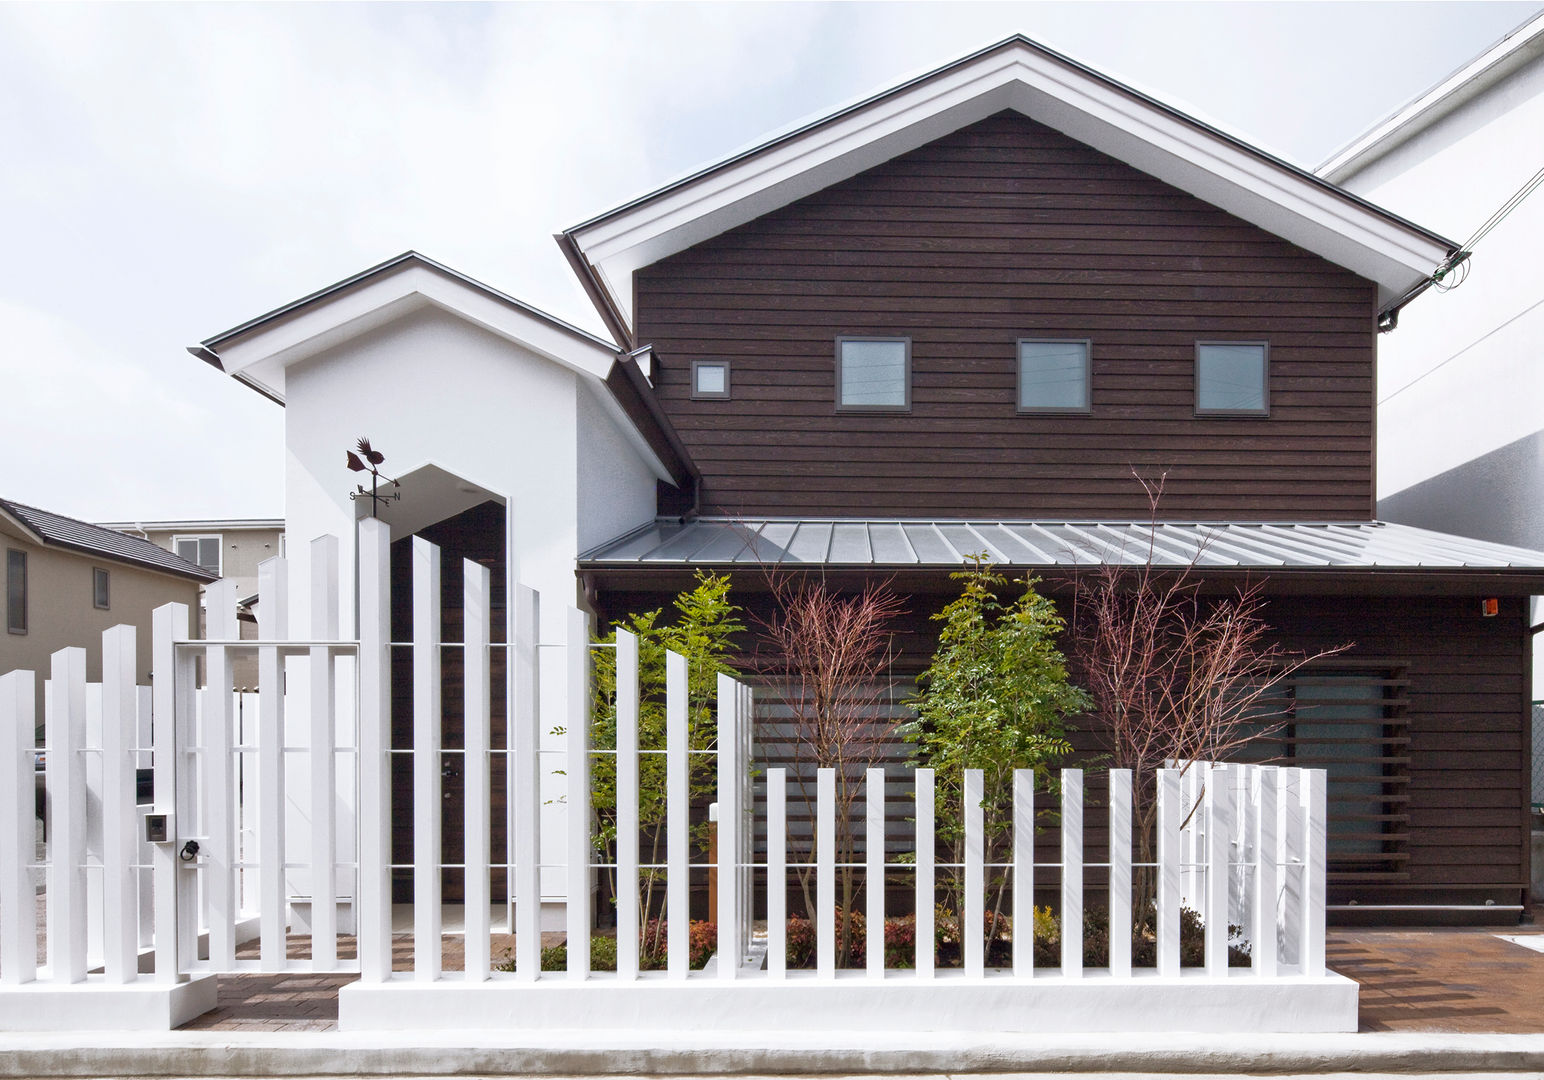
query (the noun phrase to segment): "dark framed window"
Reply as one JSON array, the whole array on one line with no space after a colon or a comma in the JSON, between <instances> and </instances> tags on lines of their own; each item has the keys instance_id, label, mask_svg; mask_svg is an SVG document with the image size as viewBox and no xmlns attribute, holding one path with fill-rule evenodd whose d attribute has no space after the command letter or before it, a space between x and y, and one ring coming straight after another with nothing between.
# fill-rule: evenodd
<instances>
[{"instance_id":1,"label":"dark framed window","mask_svg":"<svg viewBox=\"0 0 1544 1080\"><path fill-rule=\"evenodd\" d=\"M903 412L911 409L911 341L905 337L843 337L836 339L836 403L838 411L880 411Z\"/></svg>"},{"instance_id":2,"label":"dark framed window","mask_svg":"<svg viewBox=\"0 0 1544 1080\"><path fill-rule=\"evenodd\" d=\"M1261 341L1199 341L1196 346L1195 411L1197 415L1265 416L1269 409L1269 382L1268 343Z\"/></svg>"},{"instance_id":3,"label":"dark framed window","mask_svg":"<svg viewBox=\"0 0 1544 1080\"><path fill-rule=\"evenodd\" d=\"M1277 765L1326 769L1328 813L1327 856L1331 882L1393 878L1403 873L1409 832L1410 734L1408 715L1408 670L1402 666L1380 667L1343 666L1327 663L1302 669L1276 683L1261 705L1268 732L1245 747L1239 757Z\"/></svg>"},{"instance_id":4,"label":"dark framed window","mask_svg":"<svg viewBox=\"0 0 1544 1080\"><path fill-rule=\"evenodd\" d=\"M1086 339L1053 339L1021 338L1018 342L1018 411L1022 413L1055 412L1088 412L1091 408L1091 342Z\"/></svg>"},{"instance_id":5,"label":"dark framed window","mask_svg":"<svg viewBox=\"0 0 1544 1080\"><path fill-rule=\"evenodd\" d=\"M110 610L110 575L108 570L104 568L93 568L93 601L95 609Z\"/></svg>"},{"instance_id":6,"label":"dark framed window","mask_svg":"<svg viewBox=\"0 0 1544 1080\"><path fill-rule=\"evenodd\" d=\"M692 363L692 383L691 398L698 400L724 400L730 398L730 366L728 361L717 360L709 361L695 359Z\"/></svg>"},{"instance_id":7,"label":"dark framed window","mask_svg":"<svg viewBox=\"0 0 1544 1080\"><path fill-rule=\"evenodd\" d=\"M221 539L217 534L204 536L179 536L174 538L174 552L180 557L218 576L221 572Z\"/></svg>"},{"instance_id":8,"label":"dark framed window","mask_svg":"<svg viewBox=\"0 0 1544 1080\"><path fill-rule=\"evenodd\" d=\"M15 549L7 549L6 568L6 611L8 633L25 634L28 630L27 552Z\"/></svg>"}]
</instances>

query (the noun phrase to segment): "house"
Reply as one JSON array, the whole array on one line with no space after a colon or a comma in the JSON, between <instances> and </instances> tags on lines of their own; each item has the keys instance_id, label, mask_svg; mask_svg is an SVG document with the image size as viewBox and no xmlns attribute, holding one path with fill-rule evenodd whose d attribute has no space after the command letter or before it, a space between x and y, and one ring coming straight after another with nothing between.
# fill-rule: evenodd
<instances>
[{"instance_id":1,"label":"house","mask_svg":"<svg viewBox=\"0 0 1544 1080\"><path fill-rule=\"evenodd\" d=\"M86 649L86 678L91 681L101 680L101 632L119 624L134 625L139 642L149 643L152 609L172 601L197 608L201 585L214 581L218 575L140 538L0 498L0 544L5 550L5 635L0 638L0 670L27 669L47 679L52 652L69 646ZM141 646L139 679L149 682L150 652Z\"/></svg>"},{"instance_id":2,"label":"house","mask_svg":"<svg viewBox=\"0 0 1544 1080\"><path fill-rule=\"evenodd\" d=\"M219 578L236 580L237 596L242 599L239 627L243 640L256 637L256 615L253 609L258 583L258 567L261 562L285 553L284 522L278 519L191 519L101 523L101 527L139 537L194 563ZM256 686L256 657L243 655L233 659L234 685L239 688Z\"/></svg>"},{"instance_id":3,"label":"house","mask_svg":"<svg viewBox=\"0 0 1544 1080\"><path fill-rule=\"evenodd\" d=\"M742 604L765 604L765 565L811 570L843 586L891 576L911 597L897 676L917 672L931 649L929 616L952 594L949 573L976 551L1061 593L1081 567L1147 550L1149 505L1131 473L1168 474L1155 557L1182 565L1195 550L1213 587L1264 579L1277 640L1306 652L1354 642L1344 656L1295 680L1298 705L1283 754L1331 769L1331 902L1340 916L1517 918L1528 902L1526 743L1528 597L1544 588L1544 554L1376 520L1376 364L1379 320L1423 285L1458 245L1019 36L864 100L567 230L557 238L614 340L599 339L412 252L209 339L190 351L286 407L286 523L291 536L347 535L358 513L339 431L367 433L401 484L381 511L397 547L418 532L442 545L445 597L457 596L461 557L493 567L495 597L515 579L581 603L602 620L663 603L699 568L731 573ZM543 730L564 722L563 672L542 669ZM559 906L573 883L546 867L543 898ZM543 808L542 834L562 839L558 789ZM394 552L394 585L409 585L406 548ZM542 634L560 641L559 613L543 608Z\"/></svg>"},{"instance_id":4,"label":"house","mask_svg":"<svg viewBox=\"0 0 1544 1080\"><path fill-rule=\"evenodd\" d=\"M1537 547L1544 536L1544 425L1536 407L1544 397L1544 377L1537 362L1544 347L1544 284L1536 270L1536 254L1544 240L1544 196L1535 193L1510 209L1473 243L1441 292L1432 291L1401 311L1400 328L1380 345L1379 514L1389 520L1506 543ZM1536 14L1499 42L1350 142L1317 170L1321 176L1402 214L1466 237L1476 235L1517 194L1537 182L1536 135L1544 124L1544 16ZM1533 802L1544 803L1544 722L1536 722ZM1534 639L1533 698L1544 696L1544 656ZM1532 624L1544 621L1536 599Z\"/></svg>"}]
</instances>

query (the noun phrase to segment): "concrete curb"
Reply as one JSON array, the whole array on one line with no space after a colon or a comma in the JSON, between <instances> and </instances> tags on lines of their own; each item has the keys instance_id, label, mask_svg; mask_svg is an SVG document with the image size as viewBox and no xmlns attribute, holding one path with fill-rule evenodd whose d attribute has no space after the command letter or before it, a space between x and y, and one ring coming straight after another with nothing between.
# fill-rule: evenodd
<instances>
[{"instance_id":1,"label":"concrete curb","mask_svg":"<svg viewBox=\"0 0 1544 1080\"><path fill-rule=\"evenodd\" d=\"M1520 1072L1544 1070L1544 1036L1381 1033L1304 1036L1143 1035L982 1037L944 1032L845 1040L822 1035L748 1033L732 1038L714 1038L687 1032L661 1032L646 1039L597 1037L592 1032L546 1032L538 1039L491 1035L486 1032L367 1036L336 1033L181 1032L148 1036L121 1033L0 1036L0 1077L144 1077L459 1076L816 1075L1012 1073L1316 1074L1360 1072Z\"/></svg>"}]
</instances>

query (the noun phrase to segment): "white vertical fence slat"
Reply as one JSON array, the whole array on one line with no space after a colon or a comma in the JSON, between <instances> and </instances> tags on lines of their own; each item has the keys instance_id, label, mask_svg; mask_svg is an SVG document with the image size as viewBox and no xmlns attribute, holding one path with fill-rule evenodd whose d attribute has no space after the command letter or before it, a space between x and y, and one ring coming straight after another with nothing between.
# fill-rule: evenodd
<instances>
[{"instance_id":1,"label":"white vertical fence slat","mask_svg":"<svg viewBox=\"0 0 1544 1080\"><path fill-rule=\"evenodd\" d=\"M964 971L970 977L981 977L984 972L984 913L985 887L984 876L985 844L983 800L984 788L983 770L965 769L963 776L964 868L964 898L960 920L960 932Z\"/></svg>"},{"instance_id":2,"label":"white vertical fence slat","mask_svg":"<svg viewBox=\"0 0 1544 1080\"><path fill-rule=\"evenodd\" d=\"M36 677L32 671L18 670L0 674L0 985L16 985L33 982L37 976L35 895L29 867L34 860L34 804Z\"/></svg>"},{"instance_id":3,"label":"white vertical fence slat","mask_svg":"<svg viewBox=\"0 0 1544 1080\"><path fill-rule=\"evenodd\" d=\"M490 978L491 962L490 916L491 900L490 861L491 839L491 682L489 642L491 635L491 574L488 568L468 559L463 561L464 737L464 871L463 894L464 926L464 969L466 982L482 982Z\"/></svg>"},{"instance_id":4,"label":"white vertical fence slat","mask_svg":"<svg viewBox=\"0 0 1544 1080\"><path fill-rule=\"evenodd\" d=\"M196 687L197 657L193 649L174 650L174 705L172 714L175 736L174 768L177 774L177 815L179 830L176 913L178 917L178 953L184 965L191 967L200 955L200 928L207 923L207 890L202 887L200 865L196 859L181 861L181 840L206 833L208 826L203 789L207 779L201 760L204 750L200 749L202 729L198 712L199 692ZM184 634L190 640L196 616Z\"/></svg>"},{"instance_id":5,"label":"white vertical fence slat","mask_svg":"<svg viewBox=\"0 0 1544 1080\"><path fill-rule=\"evenodd\" d=\"M82 758L85 735L85 649L69 648L52 653L47 707L45 711L46 781L50 799L49 866L47 909L48 956L51 981L72 983L84 980L87 972L87 919L85 770Z\"/></svg>"},{"instance_id":6,"label":"white vertical fence slat","mask_svg":"<svg viewBox=\"0 0 1544 1080\"><path fill-rule=\"evenodd\" d=\"M1254 769L1251 779L1254 789L1255 814L1254 823L1254 848L1256 853L1252 947L1252 968L1258 976L1273 977L1278 973L1277 911L1279 885L1277 812L1279 771L1276 767L1264 766Z\"/></svg>"},{"instance_id":7,"label":"white vertical fence slat","mask_svg":"<svg viewBox=\"0 0 1544 1080\"><path fill-rule=\"evenodd\" d=\"M1065 977L1081 977L1083 970L1083 868L1084 847L1083 827L1084 807L1082 770L1068 769L1061 773L1062 802L1061 974Z\"/></svg>"},{"instance_id":8,"label":"white vertical fence slat","mask_svg":"<svg viewBox=\"0 0 1544 1080\"><path fill-rule=\"evenodd\" d=\"M358 828L358 947L362 981L383 982L391 976L391 878L390 837L392 817L391 781L390 608L390 528L377 518L365 518L358 525L359 634L358 661Z\"/></svg>"},{"instance_id":9,"label":"white vertical fence slat","mask_svg":"<svg viewBox=\"0 0 1544 1080\"><path fill-rule=\"evenodd\" d=\"M442 861L441 724L441 549L419 536L412 539L413 607L413 809L414 835L414 974L419 981L435 981L440 977L442 961L441 866Z\"/></svg>"},{"instance_id":10,"label":"white vertical fence slat","mask_svg":"<svg viewBox=\"0 0 1544 1080\"><path fill-rule=\"evenodd\" d=\"M167 815L169 836L173 841L184 824L179 819L176 706L180 677L173 643L188 633L189 607L176 603L159 606L152 612L152 660L151 683L152 719L152 764L155 810ZM153 846L153 882L155 954L155 977L157 982L175 982L181 979L178 898L181 878L175 841Z\"/></svg>"},{"instance_id":11,"label":"white vertical fence slat","mask_svg":"<svg viewBox=\"0 0 1544 1080\"><path fill-rule=\"evenodd\" d=\"M836 786L835 770L828 766L817 769L816 850L816 914L817 972L820 977L831 978L835 975L836 924L835 912Z\"/></svg>"},{"instance_id":12,"label":"white vertical fence slat","mask_svg":"<svg viewBox=\"0 0 1544 1080\"><path fill-rule=\"evenodd\" d=\"M1214 977L1226 977L1228 964L1228 887L1230 879L1230 843L1232 835L1233 796L1232 775L1229 769L1219 766L1211 770L1206 787L1206 886L1205 963L1208 974Z\"/></svg>"},{"instance_id":13,"label":"white vertical fence slat","mask_svg":"<svg viewBox=\"0 0 1544 1080\"><path fill-rule=\"evenodd\" d=\"M1325 973L1326 933L1327 798L1324 770L1301 770L1301 798L1305 827L1303 861L1304 885L1302 891L1303 904L1302 974L1319 978Z\"/></svg>"},{"instance_id":14,"label":"white vertical fence slat","mask_svg":"<svg viewBox=\"0 0 1544 1080\"><path fill-rule=\"evenodd\" d=\"M1014 928L1012 954L1012 964L1015 975L1032 976L1034 967L1033 933L1025 931L1034 925L1034 834L1035 818L1034 801L1035 771L1028 769L1015 769L1013 775L1013 872L1012 923Z\"/></svg>"},{"instance_id":15,"label":"white vertical fence slat","mask_svg":"<svg viewBox=\"0 0 1544 1080\"><path fill-rule=\"evenodd\" d=\"M1118 977L1130 976L1131 968L1132 924L1132 774L1130 769L1110 769L1109 774L1109 962L1111 974Z\"/></svg>"},{"instance_id":16,"label":"white vertical fence slat","mask_svg":"<svg viewBox=\"0 0 1544 1080\"><path fill-rule=\"evenodd\" d=\"M208 916L209 963L217 970L228 971L235 966L235 926L239 912L235 870L236 852L235 808L236 790L233 747L234 713L233 684L230 653L225 646L214 645L205 649L206 691L204 697L202 775L204 799L203 808L206 838L199 851ZM205 609L207 636L217 641L238 639L236 580L225 578L205 588Z\"/></svg>"},{"instance_id":17,"label":"white vertical fence slat","mask_svg":"<svg viewBox=\"0 0 1544 1080\"><path fill-rule=\"evenodd\" d=\"M740 875L739 870L741 818L741 778L738 751L741 738L738 684L729 676L721 672L717 679L717 796L719 811L717 851L718 861L717 887L718 897L718 953L717 976L720 980L735 980L738 976L742 957L740 915Z\"/></svg>"},{"instance_id":18,"label":"white vertical fence slat","mask_svg":"<svg viewBox=\"0 0 1544 1080\"><path fill-rule=\"evenodd\" d=\"M914 773L915 795L915 866L916 870L915 925L915 969L919 978L932 978L935 970L936 937L935 920L935 791L935 774L932 768L917 768Z\"/></svg>"},{"instance_id":19,"label":"white vertical fence slat","mask_svg":"<svg viewBox=\"0 0 1544 1080\"><path fill-rule=\"evenodd\" d=\"M616 631L616 828L617 896L616 900L618 980L634 981L639 973L640 903L639 862L640 798L639 720L640 696L639 644L636 635L619 627Z\"/></svg>"},{"instance_id":20,"label":"white vertical fence slat","mask_svg":"<svg viewBox=\"0 0 1544 1080\"><path fill-rule=\"evenodd\" d=\"M1172 977L1180 974L1179 937L1179 917L1181 878L1180 860L1183 853L1180 837L1180 824L1184 807L1181 791L1181 775L1176 769L1159 769L1157 773L1156 809L1157 855L1156 884L1156 966L1159 976Z\"/></svg>"},{"instance_id":21,"label":"white vertical fence slat","mask_svg":"<svg viewBox=\"0 0 1544 1080\"><path fill-rule=\"evenodd\" d=\"M136 827L135 739L137 734L136 629L122 624L102 632L102 759L103 781L102 831L103 839L102 884L104 924L104 974L109 983L128 983L138 978L138 893L135 866L137 852Z\"/></svg>"},{"instance_id":22,"label":"white vertical fence slat","mask_svg":"<svg viewBox=\"0 0 1544 1080\"><path fill-rule=\"evenodd\" d=\"M866 769L866 875L865 879L866 905L866 966L869 976L883 977L885 962L885 771L883 767Z\"/></svg>"},{"instance_id":23,"label":"white vertical fence slat","mask_svg":"<svg viewBox=\"0 0 1544 1080\"><path fill-rule=\"evenodd\" d=\"M688 695L689 675L687 658L667 650L666 662L667 882L667 972L670 979L685 979L689 963L689 891L690 887L689 834L690 760Z\"/></svg>"},{"instance_id":24,"label":"white vertical fence slat","mask_svg":"<svg viewBox=\"0 0 1544 1080\"><path fill-rule=\"evenodd\" d=\"M309 649L310 739L310 779L312 882L311 926L312 970L331 970L337 967L337 795L335 749L337 738L335 683L335 657L326 646ZM339 632L339 550L337 538L329 535L314 539L310 545L310 599L312 640L335 641Z\"/></svg>"},{"instance_id":25,"label":"white vertical fence slat","mask_svg":"<svg viewBox=\"0 0 1544 1080\"><path fill-rule=\"evenodd\" d=\"M787 768L775 767L767 769L766 782L767 822L767 885L766 904L768 932L767 970L771 978L782 979L786 976L787 836Z\"/></svg>"},{"instance_id":26,"label":"white vertical fence slat","mask_svg":"<svg viewBox=\"0 0 1544 1080\"><path fill-rule=\"evenodd\" d=\"M1244 941L1253 940L1253 903L1255 880L1253 869L1256 864L1255 839L1253 824L1257 814L1253 777L1260 767L1252 765L1235 765L1230 770L1233 792L1232 857L1229 874L1229 923L1240 925Z\"/></svg>"},{"instance_id":27,"label":"white vertical fence slat","mask_svg":"<svg viewBox=\"0 0 1544 1080\"><path fill-rule=\"evenodd\" d=\"M508 672L510 694L508 784L513 885L513 923L515 931L516 979L523 982L540 978L541 926L540 838L541 794L539 695L539 597L535 590L518 583L512 591Z\"/></svg>"},{"instance_id":28,"label":"white vertical fence slat","mask_svg":"<svg viewBox=\"0 0 1544 1080\"><path fill-rule=\"evenodd\" d=\"M751 779L754 754L754 692L748 685L736 683L738 714L737 722L739 755L736 765L740 795L740 813L737 827L740 854L739 893L740 938L743 957L753 936L755 904L755 786Z\"/></svg>"},{"instance_id":29,"label":"white vertical fence slat","mask_svg":"<svg viewBox=\"0 0 1544 1080\"><path fill-rule=\"evenodd\" d=\"M1301 768L1283 768L1279 810L1281 859L1283 866L1283 955L1280 959L1288 964L1301 965L1303 957L1305 879L1303 871L1304 833Z\"/></svg>"},{"instance_id":30,"label":"white vertical fence slat","mask_svg":"<svg viewBox=\"0 0 1544 1080\"><path fill-rule=\"evenodd\" d=\"M285 819L286 811L284 739L285 727L283 660L276 644L258 648L258 754L260 965L266 972L286 969L286 909L288 894L284 865L286 857ZM288 636L288 567L286 559L277 556L258 564L258 640L279 641Z\"/></svg>"},{"instance_id":31,"label":"white vertical fence slat","mask_svg":"<svg viewBox=\"0 0 1544 1080\"><path fill-rule=\"evenodd\" d=\"M566 925L567 967L569 979L586 980L590 969L591 879L592 846L590 823L589 627L586 613L570 607L566 620L566 691L567 850L567 898Z\"/></svg>"}]
</instances>

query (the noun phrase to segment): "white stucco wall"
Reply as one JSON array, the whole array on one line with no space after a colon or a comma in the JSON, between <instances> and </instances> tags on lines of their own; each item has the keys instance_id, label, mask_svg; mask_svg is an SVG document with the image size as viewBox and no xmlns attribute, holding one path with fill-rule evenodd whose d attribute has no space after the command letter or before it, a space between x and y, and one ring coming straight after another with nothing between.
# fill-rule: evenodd
<instances>
[{"instance_id":1,"label":"white stucco wall","mask_svg":"<svg viewBox=\"0 0 1544 1080\"><path fill-rule=\"evenodd\" d=\"M655 477L576 372L434 306L422 308L286 368L286 515L291 553L298 556L307 540L324 532L350 538L357 507L347 498L358 477L345 469L344 454L362 434L387 457L383 470L396 477L431 464L506 498L511 514L512 560L521 581L542 593L542 635L545 641L563 641L565 607L582 602L575 573L577 552L652 519L655 502ZM562 749L550 730L564 723L562 650L545 650L542 665L542 726L545 748ZM548 852L564 850L561 775L544 791L543 844ZM307 581L303 566L292 567L293 629L307 625ZM543 870L543 896L557 901L567 894L561 867ZM340 580L350 589L354 571L353 543L340 544ZM353 634L351 601L344 604L343 633Z\"/></svg>"},{"instance_id":2,"label":"white stucco wall","mask_svg":"<svg viewBox=\"0 0 1544 1080\"><path fill-rule=\"evenodd\" d=\"M1379 342L1378 491L1381 518L1544 550L1544 268L1544 192L1537 192L1475 246L1466 281L1447 292L1431 290L1402 311L1398 328ZM1544 128L1544 54L1532 60L1345 180L1344 187L1463 243L1544 164L1538 153ZM1535 698L1544 687L1544 653L1535 648Z\"/></svg>"},{"instance_id":3,"label":"white stucco wall","mask_svg":"<svg viewBox=\"0 0 1544 1080\"><path fill-rule=\"evenodd\" d=\"M1544 237L1544 196L1541 192L1525 202L1475 248L1466 282L1447 293L1430 291L1403 310L1398 329L1380 340L1379 497L1387 497L1544 429L1544 368L1539 363L1544 334L1544 275L1538 263ZM1544 56L1539 58L1343 182L1349 189L1460 242L1466 239L1539 168L1540 133L1544 131ZM1535 538L1530 546L1544 546L1544 538Z\"/></svg>"},{"instance_id":4,"label":"white stucco wall","mask_svg":"<svg viewBox=\"0 0 1544 1080\"><path fill-rule=\"evenodd\" d=\"M590 387L581 385L577 398L577 437L578 489L582 496L578 505L577 551L583 552L651 521L657 509L655 475L639 457L609 413L604 410Z\"/></svg>"}]
</instances>

